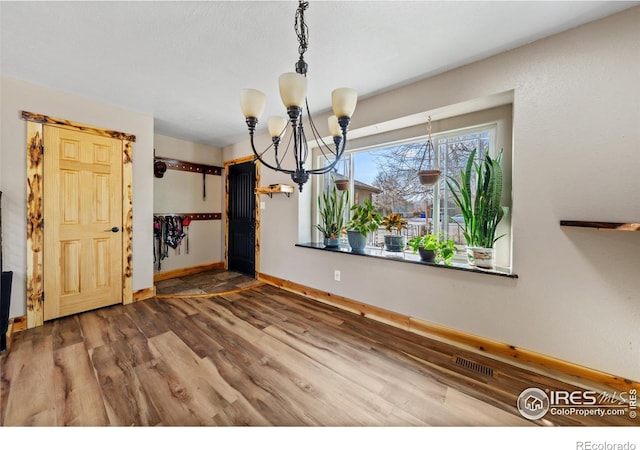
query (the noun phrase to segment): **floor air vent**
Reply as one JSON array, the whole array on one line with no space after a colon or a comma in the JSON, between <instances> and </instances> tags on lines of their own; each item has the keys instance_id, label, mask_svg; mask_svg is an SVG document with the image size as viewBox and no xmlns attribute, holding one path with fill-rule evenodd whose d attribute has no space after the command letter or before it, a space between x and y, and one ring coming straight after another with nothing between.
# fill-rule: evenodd
<instances>
[{"instance_id":1,"label":"floor air vent","mask_svg":"<svg viewBox=\"0 0 640 450\"><path fill-rule=\"evenodd\" d=\"M489 367L483 365L463 358L458 356L455 361L457 365L481 374L488 376L493 376L493 369Z\"/></svg>"}]
</instances>

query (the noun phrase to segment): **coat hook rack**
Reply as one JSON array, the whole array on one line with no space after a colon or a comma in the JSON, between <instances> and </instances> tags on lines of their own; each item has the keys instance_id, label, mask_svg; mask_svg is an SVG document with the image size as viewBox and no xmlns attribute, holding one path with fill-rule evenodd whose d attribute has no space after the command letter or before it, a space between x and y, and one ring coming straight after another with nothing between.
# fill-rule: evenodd
<instances>
[{"instance_id":1,"label":"coat hook rack","mask_svg":"<svg viewBox=\"0 0 640 450\"><path fill-rule=\"evenodd\" d=\"M221 213L154 213L154 217L177 216L190 219L191 221L198 220L221 220Z\"/></svg>"},{"instance_id":2,"label":"coat hook rack","mask_svg":"<svg viewBox=\"0 0 640 450\"><path fill-rule=\"evenodd\" d=\"M222 167L209 165L174 159L161 157L155 157L155 161L160 161L165 163L168 169L184 171L198 173L202 173L206 175L221 175L222 171Z\"/></svg>"}]
</instances>

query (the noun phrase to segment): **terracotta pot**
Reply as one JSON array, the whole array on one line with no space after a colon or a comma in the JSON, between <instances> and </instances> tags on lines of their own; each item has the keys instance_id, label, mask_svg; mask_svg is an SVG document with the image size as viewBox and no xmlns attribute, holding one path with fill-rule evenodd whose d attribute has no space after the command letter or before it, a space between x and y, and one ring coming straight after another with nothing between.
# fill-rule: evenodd
<instances>
[{"instance_id":1,"label":"terracotta pot","mask_svg":"<svg viewBox=\"0 0 640 450\"><path fill-rule=\"evenodd\" d=\"M349 180L347 179L345 180L336 180L335 183L337 189L341 191L347 190L349 187Z\"/></svg>"},{"instance_id":2,"label":"terracotta pot","mask_svg":"<svg viewBox=\"0 0 640 450\"><path fill-rule=\"evenodd\" d=\"M440 176L441 172L440 170L423 170L418 172L418 176L421 184L424 185L434 185L438 180Z\"/></svg>"}]
</instances>

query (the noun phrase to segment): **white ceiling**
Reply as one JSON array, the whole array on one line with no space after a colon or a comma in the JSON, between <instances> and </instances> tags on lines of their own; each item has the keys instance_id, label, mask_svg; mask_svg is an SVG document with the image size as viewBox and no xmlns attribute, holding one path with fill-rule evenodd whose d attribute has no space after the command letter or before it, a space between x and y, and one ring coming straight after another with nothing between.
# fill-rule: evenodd
<instances>
[{"instance_id":1,"label":"white ceiling","mask_svg":"<svg viewBox=\"0 0 640 450\"><path fill-rule=\"evenodd\" d=\"M250 86L264 91L268 97L266 115L285 114L278 95L277 78L281 72L292 71L298 56L293 20L298 1L50 2L1 2L0 7L0 70L2 74L154 116L156 133L220 147L246 139L247 133L238 98L240 89ZM362 98L493 55L634 6L640 2L582 1L459 2L455 1L331 1L311 0L305 18L309 28L309 48L305 58L309 65L309 103L313 113L330 108L330 92L334 87L353 86Z\"/></svg>"}]
</instances>

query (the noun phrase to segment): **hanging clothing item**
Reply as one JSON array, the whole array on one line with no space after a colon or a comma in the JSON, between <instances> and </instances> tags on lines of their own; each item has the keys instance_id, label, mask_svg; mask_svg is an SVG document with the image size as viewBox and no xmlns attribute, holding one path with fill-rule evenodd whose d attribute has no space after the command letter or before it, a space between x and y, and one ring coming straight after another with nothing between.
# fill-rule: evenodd
<instances>
[{"instance_id":1,"label":"hanging clothing item","mask_svg":"<svg viewBox=\"0 0 640 450\"><path fill-rule=\"evenodd\" d=\"M207 200L206 199L206 173L207 172L203 171L203 201Z\"/></svg>"},{"instance_id":2,"label":"hanging clothing item","mask_svg":"<svg viewBox=\"0 0 640 450\"><path fill-rule=\"evenodd\" d=\"M182 220L182 224L186 239L186 254L189 254L189 237L188 228L192 220L188 217L184 217Z\"/></svg>"},{"instance_id":3,"label":"hanging clothing item","mask_svg":"<svg viewBox=\"0 0 640 450\"><path fill-rule=\"evenodd\" d=\"M164 240L166 233L165 219L161 216L154 216L154 263L157 263L157 270L160 271L161 269L161 261L168 256L167 250Z\"/></svg>"},{"instance_id":4,"label":"hanging clothing item","mask_svg":"<svg viewBox=\"0 0 640 450\"><path fill-rule=\"evenodd\" d=\"M165 241L167 245L174 249L178 249L182 240L185 236L182 229L182 218L178 216L165 216L166 230L166 234Z\"/></svg>"}]
</instances>

